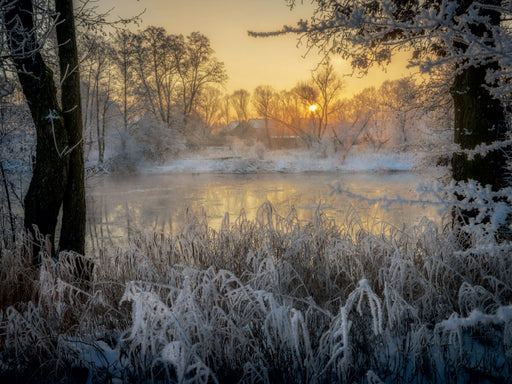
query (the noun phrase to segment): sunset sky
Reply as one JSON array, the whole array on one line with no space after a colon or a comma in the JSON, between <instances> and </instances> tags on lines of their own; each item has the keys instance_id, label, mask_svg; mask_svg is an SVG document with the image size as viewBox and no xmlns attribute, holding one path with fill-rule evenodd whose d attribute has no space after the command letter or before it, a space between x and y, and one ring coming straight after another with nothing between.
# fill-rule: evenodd
<instances>
[{"instance_id":1,"label":"sunset sky","mask_svg":"<svg viewBox=\"0 0 512 384\"><path fill-rule=\"evenodd\" d=\"M271 85L277 89L291 89L298 81L307 80L322 57L316 50L308 53L304 45L297 47L298 36L285 36L269 38L253 38L248 36L247 30L260 31L276 30L285 24L291 25L302 18L308 18L312 13L312 6L308 0L301 4L299 0L295 9L291 12L284 0L101 0L97 3L103 10L112 8L111 17L127 17L144 11L140 30L150 25L163 26L169 33L187 35L197 30L209 38L218 58L225 63L229 79L225 86L228 93L241 87L251 91L258 85ZM362 79L346 76L352 72L348 64L339 59L332 59L337 72L343 77L346 83L345 95L349 96L371 85L379 85L383 80L401 77L405 73L402 65L388 68L387 74L378 69L371 72L368 77Z\"/></svg>"}]
</instances>

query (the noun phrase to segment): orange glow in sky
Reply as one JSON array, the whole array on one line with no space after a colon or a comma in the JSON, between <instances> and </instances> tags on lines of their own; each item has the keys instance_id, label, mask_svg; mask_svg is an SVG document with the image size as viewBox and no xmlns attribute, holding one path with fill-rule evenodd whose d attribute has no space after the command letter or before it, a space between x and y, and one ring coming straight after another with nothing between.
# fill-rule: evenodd
<instances>
[{"instance_id":1,"label":"orange glow in sky","mask_svg":"<svg viewBox=\"0 0 512 384\"><path fill-rule=\"evenodd\" d=\"M278 29L283 25L294 25L298 20L310 17L313 9L309 1L302 3L298 0L296 7L291 11L284 0L99 0L98 5L103 9L112 9L111 17L126 17L140 13L145 9L139 29L152 25L164 27L170 34L180 34L187 35L195 31L199 31L210 39L217 58L225 63L229 79L225 85L227 93L242 88L252 92L258 85L270 85L279 90L292 88L300 81L308 80L322 57L317 51L307 52L305 45L298 45L298 36L286 36L267 38L248 37L247 30L266 31ZM349 96L369 86L378 86L383 80L401 77L406 73L403 66L390 67L385 73L378 69L374 70L364 79L347 76L352 72L349 64L338 58L332 61L338 74L344 78L346 84L345 95Z\"/></svg>"}]
</instances>

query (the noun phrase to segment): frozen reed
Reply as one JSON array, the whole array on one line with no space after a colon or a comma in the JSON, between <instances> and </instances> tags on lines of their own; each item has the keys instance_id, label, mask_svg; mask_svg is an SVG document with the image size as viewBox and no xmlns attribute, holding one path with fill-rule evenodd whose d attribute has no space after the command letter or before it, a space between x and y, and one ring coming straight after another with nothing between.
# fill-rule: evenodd
<instances>
[{"instance_id":1,"label":"frozen reed","mask_svg":"<svg viewBox=\"0 0 512 384\"><path fill-rule=\"evenodd\" d=\"M61 253L59 262L44 254L38 271L30 265L30 248L21 234L15 244L0 241L0 373L9 380L48 382L86 377L91 382L253 383L316 383L349 382L381 383L462 382L475 377L484 382L503 382L512 375L512 246L508 243L498 243L492 236L476 238L473 249L461 249L456 230L443 229L426 219L412 228L395 228L378 222L370 228L349 212L345 223L335 223L318 210L312 222L300 222L294 209L281 217L268 202L260 207L255 220L248 220L242 212L233 222L227 215L219 232L208 226L205 215L189 212L182 230L174 234L147 232L135 239L129 247L106 250L95 256L94 278L88 283L78 281L73 273L77 255Z\"/></svg>"}]
</instances>

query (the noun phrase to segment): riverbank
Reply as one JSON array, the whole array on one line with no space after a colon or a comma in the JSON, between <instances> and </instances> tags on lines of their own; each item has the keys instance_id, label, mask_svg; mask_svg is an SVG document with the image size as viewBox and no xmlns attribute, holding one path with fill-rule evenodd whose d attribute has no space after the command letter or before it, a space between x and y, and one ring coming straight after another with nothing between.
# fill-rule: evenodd
<instances>
[{"instance_id":1,"label":"riverbank","mask_svg":"<svg viewBox=\"0 0 512 384\"><path fill-rule=\"evenodd\" d=\"M340 153L332 151L300 150L286 150L264 151L254 147L231 148L217 147L188 154L168 161L164 164L144 166L138 172L175 173L264 173L337 172L388 172L411 171L424 169L426 162L432 163L427 154L414 152L398 152L388 151L372 152L355 149L349 153ZM435 163L428 166L434 167Z\"/></svg>"}]
</instances>

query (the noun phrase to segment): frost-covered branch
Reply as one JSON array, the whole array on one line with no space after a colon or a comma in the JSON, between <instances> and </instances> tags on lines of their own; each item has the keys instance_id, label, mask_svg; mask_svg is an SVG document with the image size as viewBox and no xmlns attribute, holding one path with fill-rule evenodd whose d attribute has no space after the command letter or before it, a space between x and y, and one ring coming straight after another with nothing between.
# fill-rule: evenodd
<instances>
[{"instance_id":1,"label":"frost-covered branch","mask_svg":"<svg viewBox=\"0 0 512 384\"><path fill-rule=\"evenodd\" d=\"M431 6L412 1L400 4L392 0L383 0L371 2L361 1L317 1L314 15L308 20L299 20L295 26L285 26L278 30L260 32L250 31L249 35L256 37L266 37L287 34L297 34L307 41L308 47L315 46L328 53L339 54L350 61L355 68L363 72L373 65L380 65L389 63L392 53L402 49L410 52L409 64L425 72L429 72L436 66L456 63L460 71L467 66L499 61L503 68L511 67L512 46L507 23L491 23L491 18L498 16L503 20L510 19L512 15L509 1L473 2L464 10L458 1L448 0L433 2ZM475 25L485 27L483 31L474 28Z\"/></svg>"}]
</instances>

